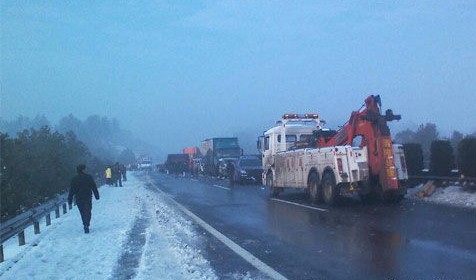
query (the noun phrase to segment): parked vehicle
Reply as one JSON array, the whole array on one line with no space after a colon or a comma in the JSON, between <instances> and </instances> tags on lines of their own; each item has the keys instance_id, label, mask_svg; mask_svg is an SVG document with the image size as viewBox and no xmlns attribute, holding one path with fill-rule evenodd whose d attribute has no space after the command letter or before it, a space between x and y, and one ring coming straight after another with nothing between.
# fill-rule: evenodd
<instances>
[{"instance_id":1,"label":"parked vehicle","mask_svg":"<svg viewBox=\"0 0 476 280\"><path fill-rule=\"evenodd\" d=\"M200 157L200 153L198 147L193 147L185 147L183 150L183 154L184 154L188 155L189 159L188 160L188 169L193 172L195 169L195 163L194 159L198 158Z\"/></svg>"},{"instance_id":2,"label":"parked vehicle","mask_svg":"<svg viewBox=\"0 0 476 280\"><path fill-rule=\"evenodd\" d=\"M263 170L262 165L261 157L258 155L247 155L245 156L241 156L238 160L233 162L233 174L231 179L235 183L241 184L244 183L261 183L261 178Z\"/></svg>"},{"instance_id":3,"label":"parked vehicle","mask_svg":"<svg viewBox=\"0 0 476 280\"><path fill-rule=\"evenodd\" d=\"M146 156L142 156L138 159L137 168L140 170L151 170L152 168L152 162L150 158Z\"/></svg>"},{"instance_id":4,"label":"parked vehicle","mask_svg":"<svg viewBox=\"0 0 476 280\"><path fill-rule=\"evenodd\" d=\"M194 158L193 161L193 169L191 171L193 175L203 174L204 172L203 166L202 163L202 159L200 158Z\"/></svg>"},{"instance_id":5,"label":"parked vehicle","mask_svg":"<svg viewBox=\"0 0 476 280\"><path fill-rule=\"evenodd\" d=\"M168 154L167 159L165 163L165 167L168 172L169 173L173 173L177 174L179 173L188 172L189 170L188 163L189 165L189 156L186 154Z\"/></svg>"},{"instance_id":6,"label":"parked vehicle","mask_svg":"<svg viewBox=\"0 0 476 280\"><path fill-rule=\"evenodd\" d=\"M214 138L206 139L202 141L200 146L200 150L202 157L201 163L205 174L215 176L219 175L219 168L218 170L219 159L224 158L234 158L238 159L242 153L242 150L239 145L237 137L229 137L227 138Z\"/></svg>"},{"instance_id":7,"label":"parked vehicle","mask_svg":"<svg viewBox=\"0 0 476 280\"><path fill-rule=\"evenodd\" d=\"M238 158L234 157L232 158L220 158L218 161L218 175L221 177L225 178L229 178L233 175L229 173L234 169L230 169L230 168L234 168L236 161L238 161Z\"/></svg>"}]
</instances>

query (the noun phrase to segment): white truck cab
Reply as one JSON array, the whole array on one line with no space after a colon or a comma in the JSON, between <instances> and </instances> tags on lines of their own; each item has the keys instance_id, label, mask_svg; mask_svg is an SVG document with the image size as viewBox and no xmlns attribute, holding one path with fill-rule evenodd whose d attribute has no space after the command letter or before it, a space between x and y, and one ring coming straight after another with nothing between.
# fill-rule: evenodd
<instances>
[{"instance_id":1,"label":"white truck cab","mask_svg":"<svg viewBox=\"0 0 476 280\"><path fill-rule=\"evenodd\" d=\"M275 162L275 156L277 153L286 151L300 142L307 142L312 135L313 131L321 129L321 122L317 114L284 114L281 120L276 121L276 126L271 128L264 132L262 136L259 137L258 144L258 149L262 155L262 160L263 170L269 170L271 166L273 166ZM263 178L263 182L265 182L265 178Z\"/></svg>"}]
</instances>

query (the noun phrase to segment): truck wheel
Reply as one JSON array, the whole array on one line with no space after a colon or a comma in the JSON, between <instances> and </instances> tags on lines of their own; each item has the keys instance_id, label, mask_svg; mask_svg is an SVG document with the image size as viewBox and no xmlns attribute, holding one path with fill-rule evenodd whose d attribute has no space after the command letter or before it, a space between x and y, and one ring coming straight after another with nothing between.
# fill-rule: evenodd
<instances>
[{"instance_id":1,"label":"truck wheel","mask_svg":"<svg viewBox=\"0 0 476 280\"><path fill-rule=\"evenodd\" d=\"M313 173L310 174L308 181L308 187L309 197L311 201L311 202L315 202L319 200L321 195L320 193L319 178L317 174L313 172Z\"/></svg>"},{"instance_id":2,"label":"truck wheel","mask_svg":"<svg viewBox=\"0 0 476 280\"><path fill-rule=\"evenodd\" d=\"M322 189L324 201L328 206L335 204L336 201L339 194L338 192L338 188L336 185L335 178L333 174L329 172L326 172L323 177L322 182Z\"/></svg>"},{"instance_id":3,"label":"truck wheel","mask_svg":"<svg viewBox=\"0 0 476 280\"><path fill-rule=\"evenodd\" d=\"M279 190L275 187L273 185L273 177L272 172L269 172L267 176L266 177L266 185L269 189L271 197L277 197L279 194Z\"/></svg>"}]
</instances>

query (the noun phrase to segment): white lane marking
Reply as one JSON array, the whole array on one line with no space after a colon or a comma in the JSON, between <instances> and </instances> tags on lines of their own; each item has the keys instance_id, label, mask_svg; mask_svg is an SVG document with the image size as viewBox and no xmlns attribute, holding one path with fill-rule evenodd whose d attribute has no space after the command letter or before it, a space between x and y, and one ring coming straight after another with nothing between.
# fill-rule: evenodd
<instances>
[{"instance_id":1,"label":"white lane marking","mask_svg":"<svg viewBox=\"0 0 476 280\"><path fill-rule=\"evenodd\" d=\"M314 207L301 204L287 201L278 199L274 199L274 198L270 200L274 201L281 202L298 206L307 208L324 212L328 211L328 209Z\"/></svg>"},{"instance_id":2,"label":"white lane marking","mask_svg":"<svg viewBox=\"0 0 476 280\"><path fill-rule=\"evenodd\" d=\"M220 185L215 184L215 185L212 186L214 187L224 189L229 191L232 189L224 187Z\"/></svg>"},{"instance_id":3,"label":"white lane marking","mask_svg":"<svg viewBox=\"0 0 476 280\"><path fill-rule=\"evenodd\" d=\"M287 278L263 262L231 240L200 218L194 214L185 207L176 201L166 193L161 190L157 188L158 191L163 194L167 197L184 213L194 220L198 224L207 231L229 248L249 263L260 271L268 276L272 279L279 280L287 280Z\"/></svg>"}]
</instances>

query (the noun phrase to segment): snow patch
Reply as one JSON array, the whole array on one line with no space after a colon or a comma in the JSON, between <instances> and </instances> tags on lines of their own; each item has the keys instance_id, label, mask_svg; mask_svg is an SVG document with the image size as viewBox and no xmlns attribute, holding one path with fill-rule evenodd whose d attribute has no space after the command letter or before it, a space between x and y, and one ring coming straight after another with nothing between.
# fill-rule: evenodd
<instances>
[{"instance_id":1,"label":"snow patch","mask_svg":"<svg viewBox=\"0 0 476 280\"><path fill-rule=\"evenodd\" d=\"M102 186L99 190L102 198L98 201L93 200L91 234L84 234L79 213L76 207L58 219L52 220L52 225L48 227L41 226L41 234L34 236L32 226L25 231L27 245L19 246L17 238L12 238L3 244L4 248L5 261L0 264L0 279L112 279L120 257L131 243L125 244L137 219L146 218L148 222L144 232L146 240L142 248L134 248L142 251L134 279L218 279L210 265L201 253L199 236L190 220L184 218L181 212L169 206L161 194L153 191L153 187L141 181L131 172L127 182L123 182L124 187L116 187Z\"/></svg>"},{"instance_id":2,"label":"snow patch","mask_svg":"<svg viewBox=\"0 0 476 280\"><path fill-rule=\"evenodd\" d=\"M421 200L429 202L461 207L472 208L476 208L476 192L469 192L464 190L462 186L450 186L446 187L437 187L434 193L427 197L422 198ZM406 196L406 198L411 199L420 199L415 195L423 188L423 183L413 188L408 189Z\"/></svg>"}]
</instances>

